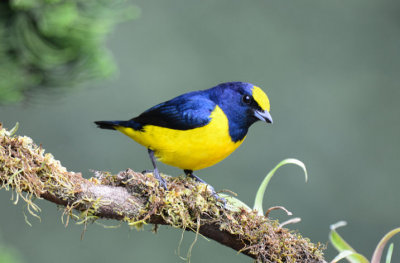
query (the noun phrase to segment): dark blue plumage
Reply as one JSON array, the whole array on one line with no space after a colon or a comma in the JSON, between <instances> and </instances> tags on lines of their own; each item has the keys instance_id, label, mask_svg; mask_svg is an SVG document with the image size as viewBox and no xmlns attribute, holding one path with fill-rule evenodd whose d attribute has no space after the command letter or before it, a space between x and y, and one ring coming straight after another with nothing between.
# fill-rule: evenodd
<instances>
[{"instance_id":1,"label":"dark blue plumage","mask_svg":"<svg viewBox=\"0 0 400 263\"><path fill-rule=\"evenodd\" d=\"M249 83L239 82L227 82L206 90L190 92L179 96L150 108L138 116L128 121L101 121L95 122L99 127L105 129L114 129L113 126L120 126L129 127L138 130L142 130L145 125L151 125L180 130L187 130L197 128L206 125L210 122L210 115L217 104L227 116L229 123L229 132L233 142L241 141L246 135L250 126L259 119L254 116L254 110L261 110L260 106L253 100L250 105L242 101L242 97L246 95L251 97L253 85Z\"/></svg>"},{"instance_id":2,"label":"dark blue plumage","mask_svg":"<svg viewBox=\"0 0 400 263\"><path fill-rule=\"evenodd\" d=\"M205 91L210 93L211 99L223 110L227 117L229 122L229 132L233 142L241 141L246 135L250 126L258 120L253 114L254 110L261 110L260 106L253 100L250 105L242 101L242 97L247 95L252 97L252 91L253 85L249 83L239 82L227 82Z\"/></svg>"},{"instance_id":3,"label":"dark blue plumage","mask_svg":"<svg viewBox=\"0 0 400 263\"><path fill-rule=\"evenodd\" d=\"M239 82L231 82L218 85L210 89L186 93L170 100L157 105L147 110L138 116L126 121L95 121L99 128L118 130L147 148L154 170L154 175L158 180L161 186L167 189L166 181L160 175L156 165L156 158L165 163L183 169L186 175L204 183L205 182L194 175L193 171L212 166L225 158L241 145L251 125L259 120L272 124L272 119L269 113L270 106L268 97L260 88L249 83ZM214 191L213 195L219 200L221 200Z\"/></svg>"},{"instance_id":4,"label":"dark blue plumage","mask_svg":"<svg viewBox=\"0 0 400 263\"><path fill-rule=\"evenodd\" d=\"M201 91L196 91L194 92L187 93L170 100L157 105L144 112L137 117L131 119L132 122L140 124L141 128L146 125L153 125L172 129L185 130L201 127L209 123L210 119L210 114L214 109L216 104L209 97L207 92Z\"/></svg>"}]
</instances>

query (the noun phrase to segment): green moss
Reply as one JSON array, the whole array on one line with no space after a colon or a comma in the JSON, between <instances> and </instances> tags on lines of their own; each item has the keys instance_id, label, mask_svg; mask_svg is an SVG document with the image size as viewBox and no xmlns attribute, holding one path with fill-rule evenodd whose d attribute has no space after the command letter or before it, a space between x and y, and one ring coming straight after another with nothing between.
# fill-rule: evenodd
<instances>
[{"instance_id":1,"label":"green moss","mask_svg":"<svg viewBox=\"0 0 400 263\"><path fill-rule=\"evenodd\" d=\"M139 229L148 223L157 224L161 222L176 228L189 229L198 234L202 226L213 224L219 226L220 231L225 231L235 236L243 242L244 246L240 251L254 255L260 261L268 259L274 262L318 262L323 260L322 248L321 244L314 244L299 234L280 227L278 222L257 214L257 212L243 209L236 211L228 210L215 200L205 184L201 184L187 178L162 175L168 183L168 192L158 186L158 182L151 173L144 174L135 172L129 169L114 175L107 172L95 172L95 176L87 180L82 178L80 174L68 172L50 153L44 153L43 147L36 146L28 136L13 136L0 126L0 188L8 190L13 189L16 194L16 200L21 197L27 204L28 210L32 215L37 216L40 209L32 200L44 197L49 200L65 205L64 215L66 225L71 218L86 226L102 217L115 218Z\"/></svg>"}]
</instances>

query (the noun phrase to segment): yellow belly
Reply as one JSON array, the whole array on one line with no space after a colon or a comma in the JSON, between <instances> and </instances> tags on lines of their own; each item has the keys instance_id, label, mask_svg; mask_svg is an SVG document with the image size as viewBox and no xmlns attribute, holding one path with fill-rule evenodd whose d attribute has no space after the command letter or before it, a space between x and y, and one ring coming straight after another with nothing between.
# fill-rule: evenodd
<instances>
[{"instance_id":1,"label":"yellow belly","mask_svg":"<svg viewBox=\"0 0 400 263\"><path fill-rule=\"evenodd\" d=\"M150 125L144 126L144 131L137 131L131 128L121 127L116 127L116 129L123 133L142 145L153 150L157 158L163 163L183 169L194 170L202 169L213 165L224 159L240 146L244 139L235 143L231 139L229 132L228 119L220 108L217 106L211 114L211 120L209 124L205 126L188 130L177 130Z\"/></svg>"}]
</instances>

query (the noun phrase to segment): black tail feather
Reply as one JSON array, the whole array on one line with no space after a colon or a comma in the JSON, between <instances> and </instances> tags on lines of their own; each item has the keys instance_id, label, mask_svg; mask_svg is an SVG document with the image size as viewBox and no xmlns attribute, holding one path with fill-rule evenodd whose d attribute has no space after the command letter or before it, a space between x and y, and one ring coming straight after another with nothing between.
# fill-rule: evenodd
<instances>
[{"instance_id":1,"label":"black tail feather","mask_svg":"<svg viewBox=\"0 0 400 263\"><path fill-rule=\"evenodd\" d=\"M143 125L132 120L128 120L130 121L95 121L95 124L99 127L97 128L106 129L115 130L115 128L119 126L131 128L135 130L139 130L142 129Z\"/></svg>"},{"instance_id":2,"label":"black tail feather","mask_svg":"<svg viewBox=\"0 0 400 263\"><path fill-rule=\"evenodd\" d=\"M115 121L95 121L95 125L96 124L98 128L105 129L115 130L115 126L117 126L117 122Z\"/></svg>"}]
</instances>

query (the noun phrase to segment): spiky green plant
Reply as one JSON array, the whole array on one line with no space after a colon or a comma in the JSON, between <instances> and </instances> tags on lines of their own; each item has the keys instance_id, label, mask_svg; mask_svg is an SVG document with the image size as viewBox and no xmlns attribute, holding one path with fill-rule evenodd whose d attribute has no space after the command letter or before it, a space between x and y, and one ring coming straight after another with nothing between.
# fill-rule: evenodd
<instances>
[{"instance_id":1,"label":"spiky green plant","mask_svg":"<svg viewBox=\"0 0 400 263\"><path fill-rule=\"evenodd\" d=\"M330 263L335 263L342 259L346 259L348 261L352 263L380 263L385 246L390 239L395 235L400 232L400 228L396 228L388 232L380 241L376 247L370 262L366 257L359 253L353 248L340 236L336 230L338 228L346 225L347 224L344 220L332 225L331 226L331 230L329 236L329 238L332 244L339 253ZM391 263L391 259L393 251L393 243L391 243L387 251L386 256L385 263Z\"/></svg>"}]
</instances>

